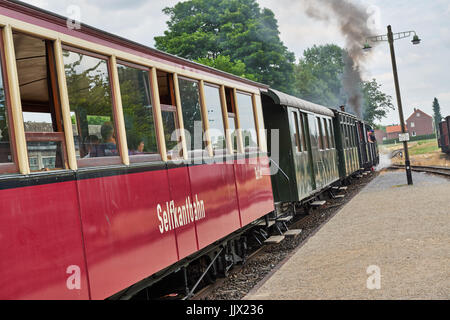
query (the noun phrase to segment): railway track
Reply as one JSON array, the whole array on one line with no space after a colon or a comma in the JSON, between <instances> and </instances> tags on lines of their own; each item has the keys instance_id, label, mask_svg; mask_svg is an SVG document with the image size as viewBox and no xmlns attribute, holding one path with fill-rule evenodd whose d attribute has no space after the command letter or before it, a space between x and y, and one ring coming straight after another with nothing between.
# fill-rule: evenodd
<instances>
[{"instance_id":1,"label":"railway track","mask_svg":"<svg viewBox=\"0 0 450 320\"><path fill-rule=\"evenodd\" d=\"M413 165L415 166L411 166L411 170L419 172L423 172L440 175L443 176L450 177L450 169L449 167L429 166L421 166ZM403 165L391 165L390 168L395 169L403 169L406 167Z\"/></svg>"}]
</instances>

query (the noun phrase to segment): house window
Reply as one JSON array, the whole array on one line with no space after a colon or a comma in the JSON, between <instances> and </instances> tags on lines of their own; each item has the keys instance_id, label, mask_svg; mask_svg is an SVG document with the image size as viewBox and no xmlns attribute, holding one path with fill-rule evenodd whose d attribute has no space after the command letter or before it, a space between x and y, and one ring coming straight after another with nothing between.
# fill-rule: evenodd
<instances>
[{"instance_id":1,"label":"house window","mask_svg":"<svg viewBox=\"0 0 450 320\"><path fill-rule=\"evenodd\" d=\"M414 137L416 136L416 132L414 130L412 133L413 138Z\"/></svg>"},{"instance_id":2,"label":"house window","mask_svg":"<svg viewBox=\"0 0 450 320\"><path fill-rule=\"evenodd\" d=\"M416 117L420 117L420 113L416 113Z\"/></svg>"},{"instance_id":3,"label":"house window","mask_svg":"<svg viewBox=\"0 0 450 320\"><path fill-rule=\"evenodd\" d=\"M411 122L410 125L411 127L415 127L415 123L413 122Z\"/></svg>"}]
</instances>

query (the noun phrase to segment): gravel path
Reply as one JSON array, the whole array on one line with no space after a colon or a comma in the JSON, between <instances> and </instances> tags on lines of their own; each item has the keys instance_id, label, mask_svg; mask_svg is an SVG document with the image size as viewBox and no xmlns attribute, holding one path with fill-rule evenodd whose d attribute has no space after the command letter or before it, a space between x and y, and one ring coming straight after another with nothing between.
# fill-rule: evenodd
<instances>
[{"instance_id":1,"label":"gravel path","mask_svg":"<svg viewBox=\"0 0 450 320\"><path fill-rule=\"evenodd\" d=\"M441 299L450 299L450 180L425 174L413 173L414 186L405 186L406 176L403 171L382 173L330 220L269 278L250 292L244 299Z\"/></svg>"}]
</instances>

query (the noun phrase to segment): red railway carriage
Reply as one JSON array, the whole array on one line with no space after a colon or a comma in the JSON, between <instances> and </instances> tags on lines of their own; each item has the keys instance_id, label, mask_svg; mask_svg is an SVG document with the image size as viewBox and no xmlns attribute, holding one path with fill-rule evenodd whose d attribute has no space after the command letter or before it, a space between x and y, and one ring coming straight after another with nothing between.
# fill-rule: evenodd
<instances>
[{"instance_id":1,"label":"red railway carriage","mask_svg":"<svg viewBox=\"0 0 450 320\"><path fill-rule=\"evenodd\" d=\"M154 50L84 25L73 28L64 18L16 1L1 1L0 6L0 54L1 58L0 103L0 299L104 299L192 256L274 210L262 116L260 91L268 90L266 86Z\"/></svg>"},{"instance_id":2,"label":"red railway carriage","mask_svg":"<svg viewBox=\"0 0 450 320\"><path fill-rule=\"evenodd\" d=\"M439 125L438 129L439 133L438 138L438 142L439 146L444 153L450 153L450 116L447 116Z\"/></svg>"}]
</instances>

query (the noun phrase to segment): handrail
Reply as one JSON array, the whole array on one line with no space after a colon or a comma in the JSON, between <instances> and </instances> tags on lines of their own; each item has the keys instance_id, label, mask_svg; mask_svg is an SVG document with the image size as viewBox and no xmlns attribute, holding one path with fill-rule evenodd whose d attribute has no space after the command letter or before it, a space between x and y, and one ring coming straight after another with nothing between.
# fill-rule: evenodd
<instances>
[{"instance_id":1,"label":"handrail","mask_svg":"<svg viewBox=\"0 0 450 320\"><path fill-rule=\"evenodd\" d=\"M286 174L280 167L273 159L269 157L270 161L272 161L282 173L286 178L289 182L290 180L289 178Z\"/></svg>"}]
</instances>

